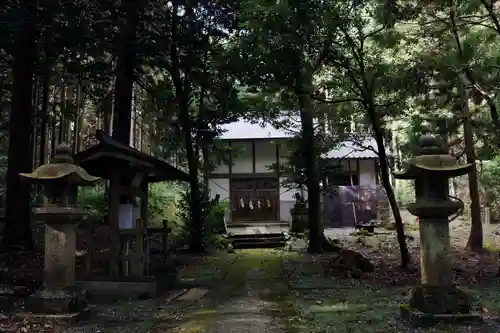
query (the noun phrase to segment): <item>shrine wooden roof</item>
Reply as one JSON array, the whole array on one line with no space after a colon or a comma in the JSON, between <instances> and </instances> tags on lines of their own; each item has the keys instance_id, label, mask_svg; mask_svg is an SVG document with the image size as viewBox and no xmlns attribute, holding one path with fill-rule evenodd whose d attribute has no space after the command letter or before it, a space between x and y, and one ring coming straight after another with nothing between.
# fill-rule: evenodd
<instances>
[{"instance_id":1,"label":"shrine wooden roof","mask_svg":"<svg viewBox=\"0 0 500 333\"><path fill-rule=\"evenodd\" d=\"M78 153L74 156L75 162L86 170L89 174L106 179L110 179L112 175L122 171L125 174L133 174L139 172L144 172L148 174L147 178L148 182L173 181L178 180L187 182L190 178L188 174L164 161L144 153L127 145L121 143L115 140L110 136L101 131L97 131L96 136L99 143L85 150Z\"/></svg>"}]
</instances>

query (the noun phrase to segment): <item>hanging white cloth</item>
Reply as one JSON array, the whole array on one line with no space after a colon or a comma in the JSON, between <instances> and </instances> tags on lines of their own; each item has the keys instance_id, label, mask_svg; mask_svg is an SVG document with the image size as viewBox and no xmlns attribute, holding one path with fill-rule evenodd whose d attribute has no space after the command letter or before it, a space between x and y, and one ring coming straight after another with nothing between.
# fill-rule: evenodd
<instances>
[{"instance_id":1,"label":"hanging white cloth","mask_svg":"<svg viewBox=\"0 0 500 333\"><path fill-rule=\"evenodd\" d=\"M267 208L271 208L271 204L270 200L267 200Z\"/></svg>"},{"instance_id":2,"label":"hanging white cloth","mask_svg":"<svg viewBox=\"0 0 500 333\"><path fill-rule=\"evenodd\" d=\"M250 210L253 210L254 208L253 204L251 200L249 200L249 205L248 205Z\"/></svg>"},{"instance_id":3,"label":"hanging white cloth","mask_svg":"<svg viewBox=\"0 0 500 333\"><path fill-rule=\"evenodd\" d=\"M258 200L257 203L257 208L260 209L261 209L261 200Z\"/></svg>"},{"instance_id":4,"label":"hanging white cloth","mask_svg":"<svg viewBox=\"0 0 500 333\"><path fill-rule=\"evenodd\" d=\"M245 208L245 205L244 200L242 197L240 200L240 206L241 208Z\"/></svg>"}]
</instances>

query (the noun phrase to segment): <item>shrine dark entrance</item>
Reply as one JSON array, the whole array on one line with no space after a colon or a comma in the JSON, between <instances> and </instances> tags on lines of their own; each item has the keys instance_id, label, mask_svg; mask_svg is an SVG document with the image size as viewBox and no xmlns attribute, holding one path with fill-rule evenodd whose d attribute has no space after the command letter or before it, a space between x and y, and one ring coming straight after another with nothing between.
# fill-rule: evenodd
<instances>
[{"instance_id":1,"label":"shrine dark entrance","mask_svg":"<svg viewBox=\"0 0 500 333\"><path fill-rule=\"evenodd\" d=\"M231 218L233 222L258 222L279 221L279 181L277 177L253 177L251 178L235 177L230 180L230 193L232 212Z\"/></svg>"}]
</instances>

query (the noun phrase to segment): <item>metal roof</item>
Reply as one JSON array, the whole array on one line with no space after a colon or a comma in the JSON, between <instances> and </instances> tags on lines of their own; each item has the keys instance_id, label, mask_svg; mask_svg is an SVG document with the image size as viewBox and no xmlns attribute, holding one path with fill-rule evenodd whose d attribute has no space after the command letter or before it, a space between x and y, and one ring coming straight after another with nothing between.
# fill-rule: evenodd
<instances>
[{"instance_id":1,"label":"metal roof","mask_svg":"<svg viewBox=\"0 0 500 333\"><path fill-rule=\"evenodd\" d=\"M341 159L348 158L359 159L363 159L378 158L378 153L377 145L375 139L371 138L361 142L345 141L341 143L336 147L327 153L325 157L329 159Z\"/></svg>"},{"instance_id":2,"label":"metal roof","mask_svg":"<svg viewBox=\"0 0 500 333\"><path fill-rule=\"evenodd\" d=\"M272 139L285 138L291 138L295 135L293 131L287 131L276 128L270 124L262 123L253 123L243 120L223 125L221 129L225 132L219 138L225 140L250 139L259 139L268 138Z\"/></svg>"},{"instance_id":3,"label":"metal roof","mask_svg":"<svg viewBox=\"0 0 500 333\"><path fill-rule=\"evenodd\" d=\"M242 120L228 124L222 126L222 130L224 131L220 137L223 140L232 140L271 139L280 139L291 138L297 133L291 129L278 129L267 123L253 123L243 120ZM334 159L342 159L346 158L361 159L365 159L378 158L376 141L372 138L360 142L346 141L341 143L336 147L326 154L325 158Z\"/></svg>"}]
</instances>

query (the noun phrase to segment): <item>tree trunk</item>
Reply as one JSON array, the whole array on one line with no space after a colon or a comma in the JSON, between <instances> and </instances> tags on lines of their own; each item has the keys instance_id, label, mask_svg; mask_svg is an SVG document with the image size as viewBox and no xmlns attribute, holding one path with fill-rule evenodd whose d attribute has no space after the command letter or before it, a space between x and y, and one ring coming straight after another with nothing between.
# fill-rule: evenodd
<instances>
[{"instance_id":1,"label":"tree trunk","mask_svg":"<svg viewBox=\"0 0 500 333\"><path fill-rule=\"evenodd\" d=\"M323 249L323 230L321 218L321 196L319 183L320 179L318 153L315 140L314 131L313 114L311 96L311 84L309 79L309 87L299 86L296 92L299 103L302 131L302 152L304 156L306 175L306 184L308 192L308 206L309 242L308 251L311 253L322 253Z\"/></svg>"},{"instance_id":2,"label":"tree trunk","mask_svg":"<svg viewBox=\"0 0 500 333\"><path fill-rule=\"evenodd\" d=\"M468 249L475 252L480 252L483 248L483 237L481 216L480 207L477 171L475 164L475 160L474 141L470 114L469 110L467 93L465 88L462 84L460 87L460 94L461 110L463 118L464 138L467 162L475 165L472 168L468 173L469 191L471 203L470 205L471 211L471 230L467 245Z\"/></svg>"},{"instance_id":3,"label":"tree trunk","mask_svg":"<svg viewBox=\"0 0 500 333\"><path fill-rule=\"evenodd\" d=\"M408 268L411 261L405 238L403 221L392 185L391 186L390 178L388 160L385 148L382 129L379 116L372 104L367 104L365 107L372 126L373 132L377 145L380 167L381 182L386 192L396 225L397 238L400 250L401 262L401 267L404 269Z\"/></svg>"},{"instance_id":4,"label":"tree trunk","mask_svg":"<svg viewBox=\"0 0 500 333\"><path fill-rule=\"evenodd\" d=\"M3 252L11 252L21 248L32 250L34 245L32 236L31 223L30 184L21 180L19 173L32 171L31 141L33 108L32 103L34 68L36 57L37 34L36 29L37 1L26 0L20 3L23 20L19 28L15 41L13 72L12 106L10 114L9 139L6 204L5 229L3 234L2 247Z\"/></svg>"},{"instance_id":5,"label":"tree trunk","mask_svg":"<svg viewBox=\"0 0 500 333\"><path fill-rule=\"evenodd\" d=\"M203 143L202 145L203 167L203 178L204 182L203 197L204 201L208 201L210 198L209 183L211 168L209 154L209 147L207 143Z\"/></svg>"},{"instance_id":6,"label":"tree trunk","mask_svg":"<svg viewBox=\"0 0 500 333\"><path fill-rule=\"evenodd\" d=\"M50 87L51 66L50 61L48 48L49 46L47 42L45 48L45 56L42 73L42 84L43 88L42 97L42 105L40 113L40 136L39 159L39 164L42 165L47 162L47 136L48 122L49 112L48 107L49 105Z\"/></svg>"},{"instance_id":7,"label":"tree trunk","mask_svg":"<svg viewBox=\"0 0 500 333\"><path fill-rule=\"evenodd\" d=\"M116 69L116 73L113 120L113 138L126 145L130 145L130 135L132 110L133 92L133 86L135 79L135 71L137 60L134 43L136 39L136 33L139 16L139 2L132 0L125 0L123 3L123 10L126 16L126 21L123 25L119 43L120 54L117 61Z\"/></svg>"},{"instance_id":8,"label":"tree trunk","mask_svg":"<svg viewBox=\"0 0 500 333\"><path fill-rule=\"evenodd\" d=\"M191 252L202 252L205 250L203 244L203 224L202 201L198 179L199 165L199 158L198 153L193 144L191 119L190 118L187 104L187 100L182 101L181 110L182 114L181 117L185 139L185 146L190 178L190 199L191 221L187 221L190 223L190 233L189 248Z\"/></svg>"}]
</instances>

